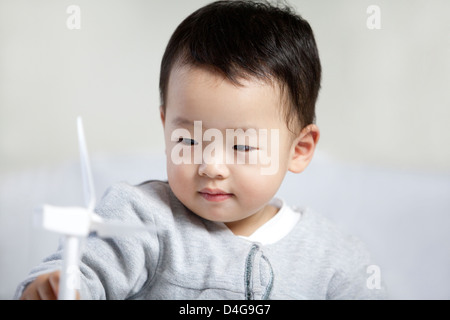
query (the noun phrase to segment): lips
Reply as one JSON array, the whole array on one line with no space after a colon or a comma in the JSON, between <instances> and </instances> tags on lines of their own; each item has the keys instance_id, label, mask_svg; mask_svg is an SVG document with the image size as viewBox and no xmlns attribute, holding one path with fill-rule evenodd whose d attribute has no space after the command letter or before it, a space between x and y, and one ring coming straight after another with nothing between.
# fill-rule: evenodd
<instances>
[{"instance_id":1,"label":"lips","mask_svg":"<svg viewBox=\"0 0 450 320\"><path fill-rule=\"evenodd\" d=\"M205 200L213 202L219 202L224 201L231 198L233 195L232 193L228 193L220 189L215 189L205 188L201 190L200 189L199 193Z\"/></svg>"}]
</instances>

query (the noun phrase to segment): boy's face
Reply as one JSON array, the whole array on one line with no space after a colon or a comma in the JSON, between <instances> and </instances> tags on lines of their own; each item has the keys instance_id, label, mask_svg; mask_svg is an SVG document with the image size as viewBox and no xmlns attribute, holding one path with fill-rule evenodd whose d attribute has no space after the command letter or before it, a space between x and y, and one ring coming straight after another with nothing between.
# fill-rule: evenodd
<instances>
[{"instance_id":1,"label":"boy's face","mask_svg":"<svg viewBox=\"0 0 450 320\"><path fill-rule=\"evenodd\" d=\"M311 158L299 163L299 154L308 148L311 157L318 138L318 129L311 147L305 146L301 142L308 138L295 137L289 131L281 112L280 93L278 87L256 80L241 80L242 86L237 86L219 75L203 68L186 66L173 69L170 77L165 108L161 115L164 127L167 161L167 169L169 185L179 200L194 213L208 220L224 222L228 225L239 226L239 230L246 230L245 225L269 219L271 208L267 205L277 191L287 171L301 172Z\"/></svg>"}]
</instances>

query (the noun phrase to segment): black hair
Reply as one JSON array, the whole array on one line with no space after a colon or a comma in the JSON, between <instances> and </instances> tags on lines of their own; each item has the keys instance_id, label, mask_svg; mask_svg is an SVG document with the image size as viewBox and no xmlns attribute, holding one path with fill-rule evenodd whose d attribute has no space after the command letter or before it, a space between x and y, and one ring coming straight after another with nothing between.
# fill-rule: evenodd
<instances>
[{"instance_id":1,"label":"black hair","mask_svg":"<svg viewBox=\"0 0 450 320\"><path fill-rule=\"evenodd\" d=\"M171 69L177 64L197 66L210 68L222 74L231 81L239 85L239 79L247 79L253 77L269 81L275 80L283 91L289 103L284 112L289 126L293 122L301 128L315 122L315 105L320 87L321 75L321 65L314 35L309 23L288 6L273 5L267 2L233 0L235 1L218 1L208 4L189 15L175 30L169 41L162 59L160 77L160 88L161 104L164 111Z\"/></svg>"}]
</instances>

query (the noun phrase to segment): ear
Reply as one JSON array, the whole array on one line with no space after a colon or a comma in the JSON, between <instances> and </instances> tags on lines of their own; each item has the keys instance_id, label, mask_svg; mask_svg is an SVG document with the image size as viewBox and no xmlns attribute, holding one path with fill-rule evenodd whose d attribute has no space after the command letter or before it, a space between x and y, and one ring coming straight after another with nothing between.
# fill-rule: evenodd
<instances>
[{"instance_id":1,"label":"ear","mask_svg":"<svg viewBox=\"0 0 450 320\"><path fill-rule=\"evenodd\" d=\"M164 107L162 104L160 107L160 113L161 121L164 129L165 125L165 118Z\"/></svg>"},{"instance_id":2,"label":"ear","mask_svg":"<svg viewBox=\"0 0 450 320\"><path fill-rule=\"evenodd\" d=\"M301 173L309 164L312 159L316 147L319 140L320 134L319 128L315 124L311 124L302 129L302 130L297 138L293 141L291 153L291 158L290 163L288 168L290 172L297 173Z\"/></svg>"}]
</instances>

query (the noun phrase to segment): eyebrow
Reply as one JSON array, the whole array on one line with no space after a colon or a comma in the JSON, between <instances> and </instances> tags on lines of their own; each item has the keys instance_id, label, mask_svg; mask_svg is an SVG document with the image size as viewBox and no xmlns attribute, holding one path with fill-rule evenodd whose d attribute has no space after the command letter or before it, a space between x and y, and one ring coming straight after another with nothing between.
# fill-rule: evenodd
<instances>
[{"instance_id":1,"label":"eyebrow","mask_svg":"<svg viewBox=\"0 0 450 320\"><path fill-rule=\"evenodd\" d=\"M171 123L176 126L185 126L183 127L190 126L190 127L194 126L194 121L203 121L201 120L195 120L193 121L188 119L181 116L179 116L175 118ZM239 127L240 126L236 127L227 128L225 129L237 130L241 129L242 130L245 132L249 129L253 129L258 130L261 128L249 126L243 126ZM204 129L206 128L204 127L203 127Z\"/></svg>"},{"instance_id":2,"label":"eyebrow","mask_svg":"<svg viewBox=\"0 0 450 320\"><path fill-rule=\"evenodd\" d=\"M179 126L192 126L194 123L194 121L189 120L183 117L179 117L181 116L177 117L172 121L172 124Z\"/></svg>"}]
</instances>

